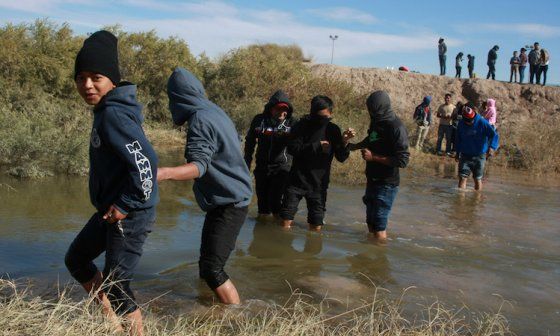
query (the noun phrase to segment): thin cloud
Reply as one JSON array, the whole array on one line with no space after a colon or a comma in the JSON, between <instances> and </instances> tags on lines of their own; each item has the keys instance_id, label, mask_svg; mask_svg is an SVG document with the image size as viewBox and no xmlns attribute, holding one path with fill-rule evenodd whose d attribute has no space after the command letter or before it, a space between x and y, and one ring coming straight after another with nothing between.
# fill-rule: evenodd
<instances>
[{"instance_id":1,"label":"thin cloud","mask_svg":"<svg viewBox=\"0 0 560 336\"><path fill-rule=\"evenodd\" d=\"M48 14L55 10L59 6L67 4L86 4L85 0L14 0L0 0L0 8L2 8L38 14Z\"/></svg>"},{"instance_id":2,"label":"thin cloud","mask_svg":"<svg viewBox=\"0 0 560 336\"><path fill-rule=\"evenodd\" d=\"M358 23L367 24L373 24L379 22L377 18L370 14L361 11L346 7L331 7L327 8L320 8L307 10L307 12L313 15L321 18L335 21L340 22Z\"/></svg>"},{"instance_id":3,"label":"thin cloud","mask_svg":"<svg viewBox=\"0 0 560 336\"><path fill-rule=\"evenodd\" d=\"M468 27L460 26L457 29L462 30L466 29L470 32L476 31L477 32L495 32L511 34L520 34L526 36L549 38L552 37L560 37L560 26L556 26L532 23L522 23L518 24L479 24L469 25Z\"/></svg>"}]
</instances>

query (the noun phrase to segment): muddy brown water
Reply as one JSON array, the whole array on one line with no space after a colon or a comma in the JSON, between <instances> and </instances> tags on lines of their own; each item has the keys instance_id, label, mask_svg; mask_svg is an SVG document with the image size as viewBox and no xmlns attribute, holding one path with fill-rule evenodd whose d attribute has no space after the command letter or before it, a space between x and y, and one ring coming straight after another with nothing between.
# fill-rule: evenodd
<instances>
[{"instance_id":1,"label":"muddy brown water","mask_svg":"<svg viewBox=\"0 0 560 336\"><path fill-rule=\"evenodd\" d=\"M296 218L297 226L287 233L268 221L257 221L254 202L226 270L236 284L243 298L283 303L295 288L316 298L330 297L339 300L341 306L353 306L374 296L374 285L388 289L388 297L399 297L404 289L411 287L404 298L408 302L429 304L437 299L450 307L466 306L477 311L496 311L504 299L509 302L502 308L514 332L521 335L557 335L560 331L560 190L540 181L536 187L526 176L490 174L483 193L457 190L454 165L438 165L434 172L424 173L405 172L389 226L390 240L387 246L374 245L366 239L365 208L361 201L363 187L332 186L329 191L328 210L324 232L320 234L306 233L304 205ZM92 213L85 178L50 178L37 181L21 181L2 176L0 180L0 273L11 278L47 279L47 283L71 281L63 262L64 254L70 242ZM160 295L165 295L153 304L169 305L173 311L188 311L194 304L210 305L213 297L198 277L199 242L204 215L195 204L190 184L169 182L162 185L157 224L145 247L144 255L138 268L134 287L144 302ZM102 258L96 261L102 266Z\"/></svg>"}]
</instances>

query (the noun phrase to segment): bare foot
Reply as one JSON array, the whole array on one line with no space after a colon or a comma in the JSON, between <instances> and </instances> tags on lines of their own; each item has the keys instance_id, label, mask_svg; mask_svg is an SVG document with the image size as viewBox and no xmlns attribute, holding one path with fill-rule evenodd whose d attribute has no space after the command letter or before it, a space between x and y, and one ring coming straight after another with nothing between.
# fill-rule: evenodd
<instances>
[{"instance_id":1,"label":"bare foot","mask_svg":"<svg viewBox=\"0 0 560 336\"><path fill-rule=\"evenodd\" d=\"M309 231L314 232L320 232L322 227L323 226L319 225L308 224L309 226Z\"/></svg>"},{"instance_id":2,"label":"bare foot","mask_svg":"<svg viewBox=\"0 0 560 336\"><path fill-rule=\"evenodd\" d=\"M376 232L369 232L368 235L368 240L374 243L379 245L383 245L383 246L387 244L387 235L386 231L378 231Z\"/></svg>"},{"instance_id":3,"label":"bare foot","mask_svg":"<svg viewBox=\"0 0 560 336\"><path fill-rule=\"evenodd\" d=\"M294 220L282 220L281 225L282 228L286 230L292 229L291 228L293 221Z\"/></svg>"}]
</instances>

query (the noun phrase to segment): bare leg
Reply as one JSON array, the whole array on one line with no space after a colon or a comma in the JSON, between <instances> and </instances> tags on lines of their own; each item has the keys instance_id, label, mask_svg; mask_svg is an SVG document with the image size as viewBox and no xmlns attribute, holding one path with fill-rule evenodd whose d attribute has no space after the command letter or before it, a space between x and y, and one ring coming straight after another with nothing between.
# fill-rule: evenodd
<instances>
[{"instance_id":1,"label":"bare leg","mask_svg":"<svg viewBox=\"0 0 560 336\"><path fill-rule=\"evenodd\" d=\"M475 189L475 190L480 191L482 190L482 179L474 179Z\"/></svg>"},{"instance_id":2,"label":"bare leg","mask_svg":"<svg viewBox=\"0 0 560 336\"><path fill-rule=\"evenodd\" d=\"M103 278L102 274L99 270L94 276L93 279L85 283L82 283L82 287L90 294L98 292L97 293L96 301L102 306L102 312L109 320L114 326L117 332L121 332L123 329L120 323L118 318L113 310L106 294L101 290L99 288L103 282Z\"/></svg>"},{"instance_id":3,"label":"bare leg","mask_svg":"<svg viewBox=\"0 0 560 336\"><path fill-rule=\"evenodd\" d=\"M319 232L321 231L321 227L323 226L319 225L308 224L309 228L309 231L315 232Z\"/></svg>"},{"instance_id":4,"label":"bare leg","mask_svg":"<svg viewBox=\"0 0 560 336\"><path fill-rule=\"evenodd\" d=\"M236 288L231 280L227 280L227 281L215 289L214 291L221 303L228 304L240 304L240 300L239 295Z\"/></svg>"},{"instance_id":5,"label":"bare leg","mask_svg":"<svg viewBox=\"0 0 560 336\"><path fill-rule=\"evenodd\" d=\"M141 311L142 310L138 309L133 312L126 315L125 316L124 318L128 328L129 334L131 336L142 336L143 334L143 324Z\"/></svg>"},{"instance_id":6,"label":"bare leg","mask_svg":"<svg viewBox=\"0 0 560 336\"><path fill-rule=\"evenodd\" d=\"M466 187L467 182L467 178L461 177L459 177L459 181L458 188L463 189L467 188Z\"/></svg>"},{"instance_id":7,"label":"bare leg","mask_svg":"<svg viewBox=\"0 0 560 336\"><path fill-rule=\"evenodd\" d=\"M290 229L293 223L293 220L282 220L281 226L285 229Z\"/></svg>"}]
</instances>

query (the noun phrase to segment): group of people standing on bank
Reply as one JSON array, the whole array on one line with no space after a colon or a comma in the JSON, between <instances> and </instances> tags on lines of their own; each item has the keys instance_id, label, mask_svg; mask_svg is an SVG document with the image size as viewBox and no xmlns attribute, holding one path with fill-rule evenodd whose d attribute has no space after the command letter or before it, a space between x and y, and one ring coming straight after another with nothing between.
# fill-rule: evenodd
<instances>
[{"instance_id":1,"label":"group of people standing on bank","mask_svg":"<svg viewBox=\"0 0 560 336\"><path fill-rule=\"evenodd\" d=\"M528 65L529 67L529 84L534 83L540 85L542 80L542 85L546 85L547 74L550 57L548 50L541 48L539 43L535 42L531 47L527 46L513 52L513 56L509 60L510 72L510 76L509 83L513 82L523 84L525 77L525 72ZM499 46L495 45L488 51L487 60L488 72L486 78L495 80L496 74L496 67L498 56ZM440 69L440 75L446 75L447 46L443 38L440 38L438 44L438 50ZM464 58L464 52L459 52L455 58L455 67L456 71L455 78L461 78ZM469 78L475 78L474 67L475 69L475 55L467 54L467 66ZM531 48L528 54L526 48Z\"/></svg>"},{"instance_id":2,"label":"group of people standing on bank","mask_svg":"<svg viewBox=\"0 0 560 336\"><path fill-rule=\"evenodd\" d=\"M143 334L142 315L130 286L134 272L143 252L143 245L154 226L160 190L158 184L166 180L193 181L193 190L198 205L206 214L202 231L199 264L199 274L223 304L238 304L240 300L237 290L224 268L247 216L253 193L250 169L255 149L255 174L259 215L278 215L284 228L290 228L302 197L307 201L309 230L319 231L324 223L331 165L333 158L343 163L352 151L359 150L365 163L367 184L363 201L366 206L366 222L372 237L381 241L385 240L388 218L400 184L399 169L407 166L409 158L407 130L392 109L389 95L383 91L372 92L365 102L369 127L363 140L354 144L349 142L356 134L351 127L343 132L332 120L336 105L328 96L320 95L311 98L309 111L297 121L289 97L281 90L273 94L261 113L254 118L246 137L245 154L234 123L223 110L208 99L202 84L189 70L178 68L170 75L167 85L170 112L175 125L187 125L186 163L175 167L158 167L157 154L143 132L142 104L138 103L136 85L121 80L116 37L108 31L99 31L86 38L75 60L74 77L77 90L85 103L93 107L93 122L90 140L89 193L95 212L71 243L65 257L65 263L71 275L90 293L94 293L106 316L115 323L116 330L126 329L132 335ZM93 261L105 251L105 265L102 272ZM124 326L116 316L123 316Z\"/></svg>"},{"instance_id":3,"label":"group of people standing on bank","mask_svg":"<svg viewBox=\"0 0 560 336\"><path fill-rule=\"evenodd\" d=\"M478 108L471 102L464 104L460 101L455 105L451 103L452 95L448 92L444 97L444 103L439 106L435 115L439 119L436 146L436 155L445 155L455 158L459 163L459 188L465 188L467 179L472 171L476 190L481 190L485 161L493 155L499 144L499 137L496 126L497 112L495 99L489 98ZM416 108L413 114L413 119L417 126L413 145L416 150L422 150L432 122L431 96L426 96ZM445 154L442 149L443 140L445 143Z\"/></svg>"}]
</instances>

